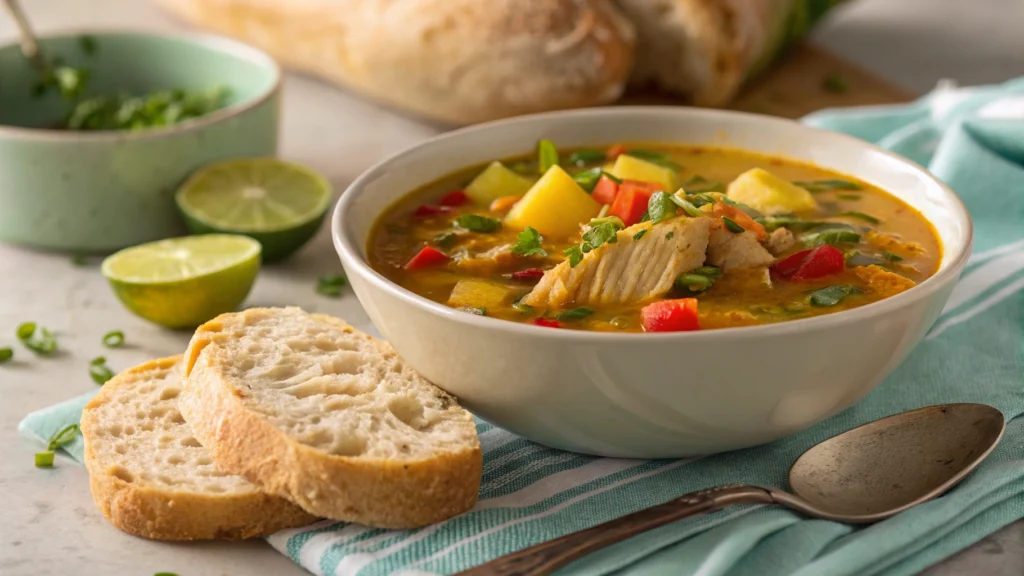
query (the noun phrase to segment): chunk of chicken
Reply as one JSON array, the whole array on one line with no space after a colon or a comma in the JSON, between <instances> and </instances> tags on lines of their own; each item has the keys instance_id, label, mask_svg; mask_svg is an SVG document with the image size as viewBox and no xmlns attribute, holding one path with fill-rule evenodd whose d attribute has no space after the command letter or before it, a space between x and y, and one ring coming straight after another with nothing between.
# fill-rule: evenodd
<instances>
[{"instance_id":1,"label":"chunk of chicken","mask_svg":"<svg viewBox=\"0 0 1024 576\"><path fill-rule=\"evenodd\" d=\"M457 251L452 255L454 263L460 270L483 275L499 270L514 264L516 260L510 243L492 247L492 248L484 252L473 254L466 250Z\"/></svg>"},{"instance_id":2,"label":"chunk of chicken","mask_svg":"<svg viewBox=\"0 0 1024 576\"><path fill-rule=\"evenodd\" d=\"M771 233L766 244L769 251L774 255L778 255L788 250L796 244L796 240L793 234L787 228L781 227Z\"/></svg>"},{"instance_id":3,"label":"chunk of chicken","mask_svg":"<svg viewBox=\"0 0 1024 576\"><path fill-rule=\"evenodd\" d=\"M568 304L589 305L627 304L662 296L668 292L679 275L701 266L704 260L713 219L707 218L682 218L673 219L654 225L647 223L636 224L617 233L615 243L607 243L584 255L582 260L573 268L567 260L547 272L541 280L521 302L534 307L562 307ZM639 240L633 237L642 230L646 231Z\"/></svg>"},{"instance_id":4,"label":"chunk of chicken","mask_svg":"<svg viewBox=\"0 0 1024 576\"><path fill-rule=\"evenodd\" d=\"M755 232L747 231L737 234L722 227L717 227L711 232L707 251L707 262L726 271L731 269L770 266L774 261L774 257L761 245Z\"/></svg>"},{"instance_id":5,"label":"chunk of chicken","mask_svg":"<svg viewBox=\"0 0 1024 576\"><path fill-rule=\"evenodd\" d=\"M897 294L916 286L915 282L899 274L889 271L878 265L871 265L853 268L856 275L862 280L868 284L868 288L875 293L884 298Z\"/></svg>"}]
</instances>

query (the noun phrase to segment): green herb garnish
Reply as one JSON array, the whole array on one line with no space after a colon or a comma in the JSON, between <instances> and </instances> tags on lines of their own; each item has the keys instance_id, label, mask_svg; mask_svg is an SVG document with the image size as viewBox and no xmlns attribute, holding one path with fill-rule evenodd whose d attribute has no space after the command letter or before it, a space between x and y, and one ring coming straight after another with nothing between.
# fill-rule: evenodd
<instances>
[{"instance_id":1,"label":"green herb garnish","mask_svg":"<svg viewBox=\"0 0 1024 576\"><path fill-rule=\"evenodd\" d=\"M720 278L722 275L721 269L715 266L702 266L690 272L694 274L699 274L714 279Z\"/></svg>"},{"instance_id":2,"label":"green herb garnish","mask_svg":"<svg viewBox=\"0 0 1024 576\"><path fill-rule=\"evenodd\" d=\"M502 221L477 214L465 214L455 219L455 224L464 229L475 232L486 233L492 232L500 227Z\"/></svg>"},{"instance_id":3,"label":"green herb garnish","mask_svg":"<svg viewBox=\"0 0 1024 576\"><path fill-rule=\"evenodd\" d=\"M342 294L342 290L348 283L347 277L343 274L334 274L332 275L324 275L319 277L317 282L316 291L319 294L330 297L338 297Z\"/></svg>"},{"instance_id":4,"label":"green herb garnish","mask_svg":"<svg viewBox=\"0 0 1024 576\"><path fill-rule=\"evenodd\" d=\"M807 247L814 247L826 244L833 245L845 243L855 243L859 242L861 237L858 233L845 229L831 229L820 232L806 235L801 238L803 244Z\"/></svg>"},{"instance_id":5,"label":"green herb garnish","mask_svg":"<svg viewBox=\"0 0 1024 576\"><path fill-rule=\"evenodd\" d=\"M518 300L513 303L512 307L521 313L526 314L531 314L535 309L531 306L523 303Z\"/></svg>"},{"instance_id":6,"label":"green herb garnish","mask_svg":"<svg viewBox=\"0 0 1024 576\"><path fill-rule=\"evenodd\" d=\"M102 337L102 341L103 345L109 348L116 348L121 346L124 342L124 335L122 331L110 331Z\"/></svg>"},{"instance_id":7,"label":"green herb garnish","mask_svg":"<svg viewBox=\"0 0 1024 576\"><path fill-rule=\"evenodd\" d=\"M52 435L49 440L47 450L52 452L68 443L72 441L79 431L79 424L70 424Z\"/></svg>"},{"instance_id":8,"label":"green herb garnish","mask_svg":"<svg viewBox=\"0 0 1024 576\"><path fill-rule=\"evenodd\" d=\"M434 238L434 242L441 248L447 249L451 247L455 242L458 238L459 235L453 232L447 232L449 233L440 234Z\"/></svg>"},{"instance_id":9,"label":"green herb garnish","mask_svg":"<svg viewBox=\"0 0 1024 576\"><path fill-rule=\"evenodd\" d=\"M628 149L624 154L677 171L682 170L682 166L675 162L669 159L667 155L659 152L643 149Z\"/></svg>"},{"instance_id":10,"label":"green herb garnish","mask_svg":"<svg viewBox=\"0 0 1024 576\"><path fill-rule=\"evenodd\" d=\"M735 234L739 234L745 232L745 229L729 217L723 216L721 218L727 230Z\"/></svg>"},{"instance_id":11,"label":"green herb garnish","mask_svg":"<svg viewBox=\"0 0 1024 576\"><path fill-rule=\"evenodd\" d=\"M648 229L642 229L636 233L632 237L634 241L638 241L639 240L647 233Z\"/></svg>"},{"instance_id":12,"label":"green herb garnish","mask_svg":"<svg viewBox=\"0 0 1024 576\"><path fill-rule=\"evenodd\" d=\"M10 361L13 357L14 353L12 348L8 347L0 348L0 363L4 363Z\"/></svg>"},{"instance_id":13,"label":"green herb garnish","mask_svg":"<svg viewBox=\"0 0 1024 576\"><path fill-rule=\"evenodd\" d=\"M224 107L227 103L228 90L222 86L206 90L169 90L154 92L143 96L109 95L100 95L76 101L63 127L72 130L139 130L173 125L208 114ZM76 100L77 96L69 99Z\"/></svg>"},{"instance_id":14,"label":"green herb garnish","mask_svg":"<svg viewBox=\"0 0 1024 576\"><path fill-rule=\"evenodd\" d=\"M681 275L676 279L674 283L677 288L684 289L693 292L700 292L705 290L712 285L712 279L706 276L698 274L691 273Z\"/></svg>"},{"instance_id":15,"label":"green herb garnish","mask_svg":"<svg viewBox=\"0 0 1024 576\"><path fill-rule=\"evenodd\" d=\"M563 250L563 254L568 258L571 269L579 264L585 254L607 243L612 244L617 242L617 231L625 226L618 217L607 217L593 220L588 224L589 228L582 236L582 242L578 245Z\"/></svg>"},{"instance_id":16,"label":"green herb garnish","mask_svg":"<svg viewBox=\"0 0 1024 576\"><path fill-rule=\"evenodd\" d=\"M823 192L833 190L861 190L862 186L856 182L840 179L825 179L827 180L807 181L798 181L792 183L814 193Z\"/></svg>"},{"instance_id":17,"label":"green herb garnish","mask_svg":"<svg viewBox=\"0 0 1024 576\"><path fill-rule=\"evenodd\" d=\"M654 225L675 216L677 212L675 202L671 199L671 195L663 191L657 191L650 196L647 212L649 214L650 220Z\"/></svg>"},{"instance_id":18,"label":"green herb garnish","mask_svg":"<svg viewBox=\"0 0 1024 576\"><path fill-rule=\"evenodd\" d=\"M517 240L512 250L513 254L526 257L535 255L543 257L547 257L547 253L542 247L543 238L535 228L528 227L517 235Z\"/></svg>"},{"instance_id":19,"label":"green herb garnish","mask_svg":"<svg viewBox=\"0 0 1024 576\"><path fill-rule=\"evenodd\" d=\"M581 149L573 152L569 157L568 162L573 165L580 166L602 162L606 160L606 154L604 151L593 149Z\"/></svg>"},{"instance_id":20,"label":"green herb garnish","mask_svg":"<svg viewBox=\"0 0 1024 576\"><path fill-rule=\"evenodd\" d=\"M40 355L52 355L56 350L57 345L55 335L45 328L39 328L37 337L37 325L33 322L27 322L18 326L16 333L17 337L25 347Z\"/></svg>"},{"instance_id":21,"label":"green herb garnish","mask_svg":"<svg viewBox=\"0 0 1024 576\"><path fill-rule=\"evenodd\" d=\"M881 252L881 256L889 262L898 262L904 260L903 256L887 251Z\"/></svg>"},{"instance_id":22,"label":"green herb garnish","mask_svg":"<svg viewBox=\"0 0 1024 576\"><path fill-rule=\"evenodd\" d=\"M557 149L555 145L551 140L541 139L538 143L538 165L539 173L543 174L547 172L550 168L559 164L559 157Z\"/></svg>"},{"instance_id":23,"label":"green herb garnish","mask_svg":"<svg viewBox=\"0 0 1024 576\"><path fill-rule=\"evenodd\" d=\"M699 217L705 215L703 212L687 199L677 193L669 196L670 200L684 211L688 215L692 217Z\"/></svg>"},{"instance_id":24,"label":"green herb garnish","mask_svg":"<svg viewBox=\"0 0 1024 576\"><path fill-rule=\"evenodd\" d=\"M105 357L95 357L90 363L89 370L90 377L98 384L102 385L111 379L114 375L113 371L107 366Z\"/></svg>"},{"instance_id":25,"label":"green herb garnish","mask_svg":"<svg viewBox=\"0 0 1024 576\"><path fill-rule=\"evenodd\" d=\"M669 231L671 232L666 233L665 238L667 240L672 240L670 239L674 238L674 231Z\"/></svg>"},{"instance_id":26,"label":"green herb garnish","mask_svg":"<svg viewBox=\"0 0 1024 576\"><path fill-rule=\"evenodd\" d=\"M591 315L595 312L593 309L585 307L580 307L565 311L564 311L555 315L555 319L565 321L579 320Z\"/></svg>"},{"instance_id":27,"label":"green herb garnish","mask_svg":"<svg viewBox=\"0 0 1024 576\"><path fill-rule=\"evenodd\" d=\"M849 89L848 83L845 77L837 73L833 73L825 76L822 83L822 87L827 91L833 93L846 93Z\"/></svg>"},{"instance_id":28,"label":"green herb garnish","mask_svg":"<svg viewBox=\"0 0 1024 576\"><path fill-rule=\"evenodd\" d=\"M593 168L593 169L581 171L573 174L573 178L586 192L591 193L594 189L602 174L602 170L599 168Z\"/></svg>"},{"instance_id":29,"label":"green herb garnish","mask_svg":"<svg viewBox=\"0 0 1024 576\"><path fill-rule=\"evenodd\" d=\"M43 452L35 453L34 460L36 468L52 467L54 462L54 452L50 451Z\"/></svg>"},{"instance_id":30,"label":"green herb garnish","mask_svg":"<svg viewBox=\"0 0 1024 576\"><path fill-rule=\"evenodd\" d=\"M865 213L856 211L847 211L838 215L847 217L854 218L868 222L872 224L879 224L881 220Z\"/></svg>"},{"instance_id":31,"label":"green herb garnish","mask_svg":"<svg viewBox=\"0 0 1024 576\"><path fill-rule=\"evenodd\" d=\"M862 290L856 286L844 285L839 285L835 286L831 286L814 291L811 295L809 301L812 306L821 307L828 307L837 305L843 301L844 299L852 294L861 292Z\"/></svg>"}]
</instances>

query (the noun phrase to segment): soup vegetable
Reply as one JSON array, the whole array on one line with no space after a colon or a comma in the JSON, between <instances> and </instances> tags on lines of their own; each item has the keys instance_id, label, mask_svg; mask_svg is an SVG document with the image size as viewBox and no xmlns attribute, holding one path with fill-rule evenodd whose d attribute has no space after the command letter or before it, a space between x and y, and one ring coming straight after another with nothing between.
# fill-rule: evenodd
<instances>
[{"instance_id":1,"label":"soup vegetable","mask_svg":"<svg viewBox=\"0 0 1024 576\"><path fill-rule=\"evenodd\" d=\"M935 273L942 252L933 229L920 213L887 193L858 180L805 164L733 149L655 145L590 148L559 152L553 142L542 140L535 156L495 162L455 174L417 190L389 209L376 224L369 242L370 265L392 281L422 296L463 311L547 327L607 331L683 331L764 324L816 316L866 305L909 289Z\"/></svg>"}]
</instances>

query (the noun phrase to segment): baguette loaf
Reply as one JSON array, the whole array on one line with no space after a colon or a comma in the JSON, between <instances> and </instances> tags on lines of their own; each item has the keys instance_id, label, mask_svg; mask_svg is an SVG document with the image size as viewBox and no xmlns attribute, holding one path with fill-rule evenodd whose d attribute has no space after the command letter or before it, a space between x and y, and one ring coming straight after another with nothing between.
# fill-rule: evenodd
<instances>
[{"instance_id":1,"label":"baguette loaf","mask_svg":"<svg viewBox=\"0 0 1024 576\"><path fill-rule=\"evenodd\" d=\"M306 524L316 519L284 499L264 494L243 477L225 473L215 467L210 456L195 439L177 409L177 396L181 388L181 355L152 361L128 370L111 379L85 407L80 423L85 445L85 463L89 472L93 498L106 518L118 528L133 535L162 540L238 539L267 535L282 529Z\"/></svg>"},{"instance_id":2,"label":"baguette loaf","mask_svg":"<svg viewBox=\"0 0 1024 576\"><path fill-rule=\"evenodd\" d=\"M270 308L224 314L197 328L186 354L186 382L180 401L182 414L222 469L246 476L265 491L289 499L314 515L388 528L409 528L439 521L468 510L476 503L483 460L472 417L451 397L408 368L387 343L363 334L336 318L302 312L299 308Z\"/></svg>"},{"instance_id":3,"label":"baguette loaf","mask_svg":"<svg viewBox=\"0 0 1024 576\"><path fill-rule=\"evenodd\" d=\"M288 66L332 80L371 97L426 117L458 125L540 111L607 104L617 99L624 90L633 60L634 33L632 26L608 0L157 0L165 9L191 23L257 45Z\"/></svg>"}]
</instances>

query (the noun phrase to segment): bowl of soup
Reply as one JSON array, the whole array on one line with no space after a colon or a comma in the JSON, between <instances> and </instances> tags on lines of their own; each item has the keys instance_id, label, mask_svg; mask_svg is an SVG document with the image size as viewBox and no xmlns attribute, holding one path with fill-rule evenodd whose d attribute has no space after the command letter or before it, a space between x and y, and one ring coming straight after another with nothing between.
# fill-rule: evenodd
<instances>
[{"instance_id":1,"label":"bowl of soup","mask_svg":"<svg viewBox=\"0 0 1024 576\"><path fill-rule=\"evenodd\" d=\"M900 364L939 316L971 251L972 226L966 209L951 190L918 165L863 141L781 119L733 112L656 107L619 107L527 116L451 132L411 148L369 169L343 193L333 216L333 240L355 292L374 324L409 364L483 418L524 437L556 448L614 457L661 458L713 453L764 443L797 432L858 402Z\"/></svg>"}]
</instances>

